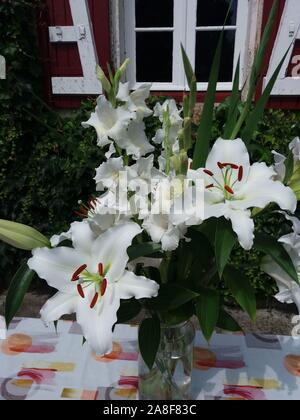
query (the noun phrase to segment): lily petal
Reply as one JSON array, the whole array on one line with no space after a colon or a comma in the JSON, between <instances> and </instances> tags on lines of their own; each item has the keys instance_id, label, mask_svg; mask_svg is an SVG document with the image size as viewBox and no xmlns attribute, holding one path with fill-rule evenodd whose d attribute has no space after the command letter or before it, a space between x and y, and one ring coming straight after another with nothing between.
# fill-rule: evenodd
<instances>
[{"instance_id":1,"label":"lily petal","mask_svg":"<svg viewBox=\"0 0 300 420\"><path fill-rule=\"evenodd\" d=\"M78 296L58 292L54 297L49 299L43 307L40 312L42 320L46 323L50 323L58 320L64 315L69 315L75 313L77 304Z\"/></svg>"},{"instance_id":2,"label":"lily petal","mask_svg":"<svg viewBox=\"0 0 300 420\"><path fill-rule=\"evenodd\" d=\"M218 164L219 163L230 163L235 164L238 166L242 166L244 171L244 178L247 178L250 166L249 154L245 144L241 139L231 140L224 140L219 138L215 143L208 157L206 164L206 168L213 172L215 174L219 174L220 170Z\"/></svg>"},{"instance_id":3,"label":"lily petal","mask_svg":"<svg viewBox=\"0 0 300 420\"><path fill-rule=\"evenodd\" d=\"M92 252L96 261L106 264L105 270L107 271L105 275L108 281L118 281L123 274L129 259L127 252L128 247L131 245L132 241L142 230L138 224L131 222L126 222L108 230L104 233L94 242Z\"/></svg>"},{"instance_id":4,"label":"lily petal","mask_svg":"<svg viewBox=\"0 0 300 420\"><path fill-rule=\"evenodd\" d=\"M251 166L247 182L239 190L235 201L234 202L234 206L241 209L245 209L253 207L263 208L272 203L276 203L281 209L288 210L292 212L295 212L297 204L297 200L295 195L289 187L285 187L281 182L272 180L275 173L272 168L267 167L266 163L256 163Z\"/></svg>"},{"instance_id":5,"label":"lily petal","mask_svg":"<svg viewBox=\"0 0 300 420\"><path fill-rule=\"evenodd\" d=\"M119 293L121 299L129 299L134 298L139 299L155 297L158 295L159 285L154 281L148 279L142 276L136 276L133 272L125 271L124 275L120 280L117 285Z\"/></svg>"},{"instance_id":6,"label":"lily petal","mask_svg":"<svg viewBox=\"0 0 300 420\"><path fill-rule=\"evenodd\" d=\"M254 223L251 217L251 211L229 210L225 216L226 218L231 220L233 230L237 234L240 245L246 250L250 250L252 248L254 239Z\"/></svg>"},{"instance_id":7,"label":"lily petal","mask_svg":"<svg viewBox=\"0 0 300 420\"><path fill-rule=\"evenodd\" d=\"M71 248L61 247L56 249L41 248L33 250L33 256L29 259L28 264L29 268L36 272L40 278L46 280L49 286L55 288L61 292L74 294L75 285L71 283L72 276L78 267L83 264L89 264L90 260L88 256L82 254L78 251Z\"/></svg>"},{"instance_id":8,"label":"lily petal","mask_svg":"<svg viewBox=\"0 0 300 420\"><path fill-rule=\"evenodd\" d=\"M74 222L71 226L71 237L74 248L78 249L81 252L85 254L90 255L91 253L91 249L93 242L96 238L96 236L91 229L89 224L86 220L82 222Z\"/></svg>"},{"instance_id":9,"label":"lily petal","mask_svg":"<svg viewBox=\"0 0 300 420\"><path fill-rule=\"evenodd\" d=\"M86 338L89 344L94 351L101 356L110 353L112 350L112 327L117 321L117 312L120 306L120 297L117 292L115 284L108 284L108 285L105 295L102 297L100 302L95 308L91 309L90 305L92 301L94 294L93 288L90 288L84 299L78 299L76 312L77 316L77 321L82 328L84 337Z\"/></svg>"}]
</instances>

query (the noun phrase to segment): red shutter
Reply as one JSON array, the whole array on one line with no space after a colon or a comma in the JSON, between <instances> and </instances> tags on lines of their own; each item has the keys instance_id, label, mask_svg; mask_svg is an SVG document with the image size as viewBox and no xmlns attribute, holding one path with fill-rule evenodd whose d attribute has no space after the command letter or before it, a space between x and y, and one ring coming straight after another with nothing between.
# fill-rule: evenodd
<instances>
[{"instance_id":1,"label":"red shutter","mask_svg":"<svg viewBox=\"0 0 300 420\"><path fill-rule=\"evenodd\" d=\"M41 55L44 69L44 78L45 94L48 101L52 106L59 108L74 108L79 107L83 97L81 96L64 96L52 95L51 77L58 76L82 76L82 69L79 56L78 48L76 44L57 44L49 43L49 26L72 26L73 24L69 2L69 0L46 0L45 7L41 10L40 15L38 20ZM101 66L106 68L106 63L110 61L109 16L109 0L88 0L89 7L91 16L98 58Z\"/></svg>"}]
</instances>

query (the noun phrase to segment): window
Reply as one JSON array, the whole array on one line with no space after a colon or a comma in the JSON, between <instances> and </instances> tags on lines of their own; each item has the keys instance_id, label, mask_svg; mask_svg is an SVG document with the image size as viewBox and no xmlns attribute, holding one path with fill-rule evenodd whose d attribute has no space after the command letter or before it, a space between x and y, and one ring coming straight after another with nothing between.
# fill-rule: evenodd
<instances>
[{"instance_id":1,"label":"window","mask_svg":"<svg viewBox=\"0 0 300 420\"><path fill-rule=\"evenodd\" d=\"M127 78L133 89L143 83L152 82L154 90L171 90L175 91L187 89L181 55L180 45L183 44L196 71L198 82L198 90L206 90L213 57L231 0L123 0L125 42L123 54L131 59L127 74ZM226 23L218 91L231 91L234 72L239 57L241 54L241 67L243 67L248 21L248 0L234 0Z\"/></svg>"}]
</instances>

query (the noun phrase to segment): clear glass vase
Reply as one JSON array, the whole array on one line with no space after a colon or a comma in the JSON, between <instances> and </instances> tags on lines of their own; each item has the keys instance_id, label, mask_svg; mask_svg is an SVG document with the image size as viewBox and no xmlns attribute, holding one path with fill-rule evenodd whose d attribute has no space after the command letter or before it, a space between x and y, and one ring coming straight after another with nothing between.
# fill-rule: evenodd
<instances>
[{"instance_id":1,"label":"clear glass vase","mask_svg":"<svg viewBox=\"0 0 300 420\"><path fill-rule=\"evenodd\" d=\"M161 344L152 370L150 371L140 355L139 360L139 390L140 400L189 400L191 397L191 383L193 364L193 354L195 335L195 329L192 323L189 321L173 327L162 326L161 335Z\"/></svg>"}]
</instances>

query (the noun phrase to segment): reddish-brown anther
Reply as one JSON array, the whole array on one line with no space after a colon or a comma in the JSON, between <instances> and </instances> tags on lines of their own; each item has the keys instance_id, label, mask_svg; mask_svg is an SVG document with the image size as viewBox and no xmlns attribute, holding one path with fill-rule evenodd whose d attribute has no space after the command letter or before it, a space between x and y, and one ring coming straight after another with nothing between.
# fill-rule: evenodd
<instances>
[{"instance_id":1,"label":"reddish-brown anther","mask_svg":"<svg viewBox=\"0 0 300 420\"><path fill-rule=\"evenodd\" d=\"M101 287L101 296L103 297L105 294L107 287L107 281L108 280L104 279Z\"/></svg>"},{"instance_id":2,"label":"reddish-brown anther","mask_svg":"<svg viewBox=\"0 0 300 420\"><path fill-rule=\"evenodd\" d=\"M80 276L80 275L87 267L87 265L85 264L81 266L75 271L75 272L72 277L72 280L73 282L79 280Z\"/></svg>"},{"instance_id":3,"label":"reddish-brown anther","mask_svg":"<svg viewBox=\"0 0 300 420\"><path fill-rule=\"evenodd\" d=\"M243 178L244 171L243 166L240 166L239 169L238 177L238 181L241 182Z\"/></svg>"},{"instance_id":4,"label":"reddish-brown anther","mask_svg":"<svg viewBox=\"0 0 300 420\"><path fill-rule=\"evenodd\" d=\"M103 265L104 264L100 263L98 265L98 272L101 277L103 276Z\"/></svg>"},{"instance_id":5,"label":"reddish-brown anther","mask_svg":"<svg viewBox=\"0 0 300 420\"><path fill-rule=\"evenodd\" d=\"M77 290L79 294L82 298L86 298L85 297L84 291L81 285L79 283L77 286Z\"/></svg>"},{"instance_id":6,"label":"reddish-brown anther","mask_svg":"<svg viewBox=\"0 0 300 420\"><path fill-rule=\"evenodd\" d=\"M203 172L208 175L212 177L214 176L213 172L207 169L203 169L205 170Z\"/></svg>"},{"instance_id":7,"label":"reddish-brown anther","mask_svg":"<svg viewBox=\"0 0 300 420\"><path fill-rule=\"evenodd\" d=\"M99 295L100 294L96 293L91 303L90 308L92 309L96 306L99 296Z\"/></svg>"},{"instance_id":8,"label":"reddish-brown anther","mask_svg":"<svg viewBox=\"0 0 300 420\"><path fill-rule=\"evenodd\" d=\"M224 187L227 192L233 195L234 193L233 189L229 186L228 185L224 185L226 186Z\"/></svg>"}]
</instances>

